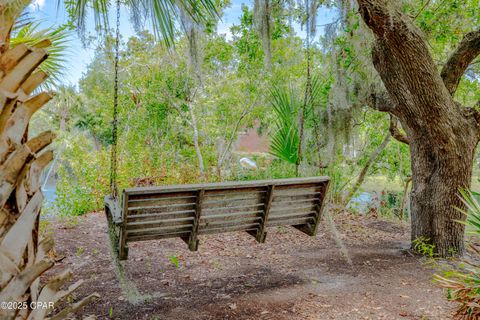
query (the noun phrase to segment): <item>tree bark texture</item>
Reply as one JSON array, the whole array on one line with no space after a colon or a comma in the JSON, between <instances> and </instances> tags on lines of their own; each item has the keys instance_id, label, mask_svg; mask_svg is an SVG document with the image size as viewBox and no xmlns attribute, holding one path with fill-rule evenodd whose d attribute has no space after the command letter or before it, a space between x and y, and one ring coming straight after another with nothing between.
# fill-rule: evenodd
<instances>
[{"instance_id":1,"label":"tree bark texture","mask_svg":"<svg viewBox=\"0 0 480 320\"><path fill-rule=\"evenodd\" d=\"M13 48L9 46L10 32L15 16L13 9L0 5L0 92L0 301L8 303L25 303L26 308L0 308L0 319L45 319L48 314L52 312L54 308L33 308L31 303L50 302L55 303L67 296L83 282L79 281L66 288L61 288L70 282L73 274L69 269L40 284L40 276L54 265L54 258L49 253L53 247L52 237L43 238L39 236L39 218L43 197L40 178L43 170L53 158L53 152L46 149L54 138L53 132L44 132L33 138L28 138L28 127L31 116L53 97L50 93L42 92L33 93L48 76L37 68L48 56L48 52L42 48L34 48L21 44ZM94 299L97 295L91 295L80 301L80 306Z\"/></svg>"},{"instance_id":2,"label":"tree bark texture","mask_svg":"<svg viewBox=\"0 0 480 320\"><path fill-rule=\"evenodd\" d=\"M388 93L389 103L383 104L386 111L398 118L407 135L411 153L413 188L411 198L412 228L412 240L420 238L435 245L435 249L439 255L446 256L464 253L464 226L455 220L464 220L464 216L454 207L464 208L458 196L459 188L470 188L474 151L479 139L479 117L476 111L468 109L455 102L452 96L461 77L467 66L480 52L479 43L475 33L468 34L447 62L442 73L437 70L422 33L413 23L410 18L401 12L391 0L357 0L362 18L375 35L372 57L373 63L381 78Z\"/></svg>"}]
</instances>

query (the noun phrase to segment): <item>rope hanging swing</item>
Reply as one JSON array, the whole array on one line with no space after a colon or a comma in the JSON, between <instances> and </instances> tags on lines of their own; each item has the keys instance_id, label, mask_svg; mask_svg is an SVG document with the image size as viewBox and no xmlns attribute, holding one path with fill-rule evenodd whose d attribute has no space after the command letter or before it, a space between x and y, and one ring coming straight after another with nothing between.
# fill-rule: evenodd
<instances>
[{"instance_id":1,"label":"rope hanging swing","mask_svg":"<svg viewBox=\"0 0 480 320\"><path fill-rule=\"evenodd\" d=\"M117 177L118 123L119 58L120 36L120 0L116 0L116 26L114 55L114 86L110 179L110 195L105 197L105 207L112 249L120 260L126 260L128 256L128 242L172 238L179 238L186 242L190 251L197 251L199 243L198 237L202 235L239 231L244 231L253 236L258 243L265 243L267 227L284 226L291 226L310 236L316 235L321 218L330 180L330 177L320 177L298 178L197 184L128 188L123 190L121 198L118 192Z\"/></svg>"}]
</instances>

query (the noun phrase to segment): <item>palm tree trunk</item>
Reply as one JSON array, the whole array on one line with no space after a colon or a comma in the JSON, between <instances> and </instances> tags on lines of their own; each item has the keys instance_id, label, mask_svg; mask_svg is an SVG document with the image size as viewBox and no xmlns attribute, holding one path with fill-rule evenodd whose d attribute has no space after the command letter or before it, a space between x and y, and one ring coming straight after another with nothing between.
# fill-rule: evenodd
<instances>
[{"instance_id":1,"label":"palm tree trunk","mask_svg":"<svg viewBox=\"0 0 480 320\"><path fill-rule=\"evenodd\" d=\"M68 295L80 285L81 281L71 285L68 289L60 291L61 287L72 279L73 273L67 270L48 280L44 285L40 285L40 276L54 265L54 260L47 254L54 246L51 238L39 238L39 218L43 197L40 180L42 171L53 158L53 151L46 149L54 138L54 134L48 131L29 139L27 134L28 126L31 116L51 99L51 94L44 92L31 95L46 78L47 74L36 69L48 57L47 50L40 48L32 48L25 45L20 45L9 49L10 32L15 19L29 3L24 1L10 5L0 5L0 165L0 301L8 303L25 301L24 308L0 308L0 319L43 319L53 311L53 304L49 309L31 308L35 303L48 302L54 303ZM97 296L92 295L80 301L81 306Z\"/></svg>"}]
</instances>

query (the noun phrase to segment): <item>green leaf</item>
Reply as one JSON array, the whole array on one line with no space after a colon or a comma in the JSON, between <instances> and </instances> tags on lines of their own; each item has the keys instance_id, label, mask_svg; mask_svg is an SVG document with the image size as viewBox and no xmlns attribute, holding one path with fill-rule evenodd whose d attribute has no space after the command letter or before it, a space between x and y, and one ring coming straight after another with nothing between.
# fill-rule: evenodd
<instances>
[{"instance_id":1,"label":"green leaf","mask_svg":"<svg viewBox=\"0 0 480 320\"><path fill-rule=\"evenodd\" d=\"M179 268L180 265L178 257L174 255L173 255L169 257L169 261L173 264L174 264L176 268Z\"/></svg>"}]
</instances>

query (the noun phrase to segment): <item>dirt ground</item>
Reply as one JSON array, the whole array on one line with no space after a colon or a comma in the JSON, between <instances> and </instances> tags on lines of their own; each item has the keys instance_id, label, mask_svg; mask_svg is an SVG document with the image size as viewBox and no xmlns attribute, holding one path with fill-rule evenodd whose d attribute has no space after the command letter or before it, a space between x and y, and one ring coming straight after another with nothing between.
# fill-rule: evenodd
<instances>
[{"instance_id":1,"label":"dirt ground","mask_svg":"<svg viewBox=\"0 0 480 320\"><path fill-rule=\"evenodd\" d=\"M316 237L309 237L293 228L269 229L266 244L258 244L247 232L202 237L198 252L189 252L185 243L179 239L130 243L129 259L124 265L128 277L139 290L144 299L136 303L127 302L129 296L120 286L110 254L106 223L103 212L87 214L74 225L54 222L57 255L64 257L55 268L72 268L77 279L84 279L85 283L77 290L73 300L97 291L101 298L89 305L77 316L96 315L98 319L166 319L173 320L196 319L417 319L451 319L453 305L446 301L444 293L432 284L433 271L418 257L408 252L408 226L385 220L342 214L334 218L353 264L349 265L341 254L329 228L324 223Z\"/></svg>"}]
</instances>

